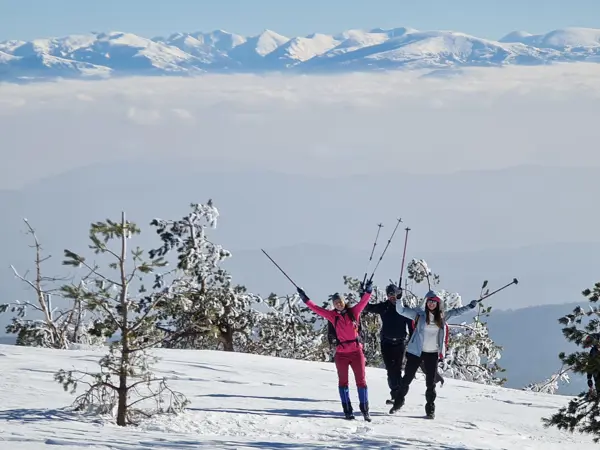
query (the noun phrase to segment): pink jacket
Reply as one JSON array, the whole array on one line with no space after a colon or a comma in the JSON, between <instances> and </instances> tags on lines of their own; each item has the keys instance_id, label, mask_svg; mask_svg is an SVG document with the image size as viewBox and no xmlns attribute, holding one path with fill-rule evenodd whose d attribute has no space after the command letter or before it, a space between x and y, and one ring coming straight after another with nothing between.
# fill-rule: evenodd
<instances>
[{"instance_id":1,"label":"pink jacket","mask_svg":"<svg viewBox=\"0 0 600 450\"><path fill-rule=\"evenodd\" d=\"M336 348L336 353L350 353L358 350L362 350L362 344L356 341L358 334L358 322L360 319L360 315L366 306L371 296L371 293L365 293L357 304L350 308L357 324L352 322L347 313L343 315L335 309L331 310L323 308L317 305L311 300L306 301L307 307L320 316L331 322L336 328L336 333L340 343ZM338 318L336 327L336 316ZM355 341L351 342L343 343L346 341Z\"/></svg>"}]
</instances>

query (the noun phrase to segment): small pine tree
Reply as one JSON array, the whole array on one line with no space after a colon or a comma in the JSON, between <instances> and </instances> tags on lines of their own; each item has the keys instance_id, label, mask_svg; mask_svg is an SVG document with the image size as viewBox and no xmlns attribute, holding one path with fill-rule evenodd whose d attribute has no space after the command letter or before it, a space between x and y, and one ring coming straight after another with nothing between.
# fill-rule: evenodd
<instances>
[{"instance_id":1,"label":"small pine tree","mask_svg":"<svg viewBox=\"0 0 600 450\"><path fill-rule=\"evenodd\" d=\"M472 323L449 324L450 333L448 349L445 360L440 363L440 368L444 375L452 378L494 385L503 385L507 380L496 375L505 371L497 362L501 357L502 347L495 344L489 335L488 324L481 319L490 315L492 308L479 303L478 312ZM440 284L440 276L432 272L427 263L423 260L413 259L407 267L408 279L417 284L427 282L428 289L432 290ZM442 301L443 311L463 306L460 294L441 290L437 294ZM410 307L422 306L424 301L407 289L403 298L404 304ZM487 284L485 280L482 287L482 297Z\"/></svg>"},{"instance_id":2,"label":"small pine tree","mask_svg":"<svg viewBox=\"0 0 600 450\"><path fill-rule=\"evenodd\" d=\"M251 306L262 299L247 292L245 287L232 284L231 275L218 266L221 262L230 257L231 253L208 239L206 233L207 226L215 229L219 212L210 199L206 204L191 203L192 211L181 219L175 220L156 219L151 222L162 242L162 247L150 251L150 258L161 258L172 250L176 251L178 258L175 280L164 293L164 302L159 303L160 317L158 328L166 334L164 346L174 348L221 348L226 351L235 351L238 343L238 350L242 350L252 331L257 319L257 314ZM182 301L172 301L168 299L181 299Z\"/></svg>"},{"instance_id":3,"label":"small pine tree","mask_svg":"<svg viewBox=\"0 0 600 450\"><path fill-rule=\"evenodd\" d=\"M600 331L600 309L597 305L600 298L600 281L593 288L584 290L582 294L589 301L589 310L585 310L578 305L571 313L562 317L557 321L563 326L562 331L567 341L574 343L578 346L582 347L582 351L577 351L567 355L564 351L559 354L559 359L576 374L600 373L600 355L591 356L588 347L600 345L598 338ZM567 430L571 432L577 431L593 435L595 443L600 441L600 397L584 391L570 401L567 406L563 407L556 413L549 418L543 418L545 427L555 426L559 429ZM587 323L583 323L585 318L590 318Z\"/></svg>"},{"instance_id":4,"label":"small pine tree","mask_svg":"<svg viewBox=\"0 0 600 450\"><path fill-rule=\"evenodd\" d=\"M55 374L55 380L62 384L65 390L75 393L79 383L88 385L87 391L76 398L74 405L76 410L92 410L102 414L116 413L116 424L122 426L135 423L138 418L158 413L174 413L184 409L189 403L182 394L173 391L168 387L164 378L155 377L151 370L152 359L146 351L160 343L162 337L155 331L156 307L163 297L155 292L148 295L143 282L145 277L166 264L161 258L148 262L144 261L142 249L137 248L128 253L127 241L141 232L137 225L126 220L123 212L120 222L107 221L92 223L90 230L90 248L95 254L112 259L108 264L109 270L101 271L99 266L88 263L86 258L70 250L65 250L65 265L86 269L88 273L79 284L65 285L62 290L65 297L82 303L85 308L96 315L93 332L96 336L110 338L117 334L119 339L110 344L109 353L99 361L100 371L96 373L61 370ZM145 401L155 401L155 408L142 409ZM133 286L138 282L137 295Z\"/></svg>"}]
</instances>

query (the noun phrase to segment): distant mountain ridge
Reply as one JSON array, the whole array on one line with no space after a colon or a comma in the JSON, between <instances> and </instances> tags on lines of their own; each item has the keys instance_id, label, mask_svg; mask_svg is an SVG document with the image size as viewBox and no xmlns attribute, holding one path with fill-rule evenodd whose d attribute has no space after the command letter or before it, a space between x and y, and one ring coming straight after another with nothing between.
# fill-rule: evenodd
<instances>
[{"instance_id":1,"label":"distant mountain ridge","mask_svg":"<svg viewBox=\"0 0 600 450\"><path fill-rule=\"evenodd\" d=\"M441 30L423 31L402 27L393 29L347 30L334 35L315 33L306 36L288 37L267 29L255 36L244 36L222 30L207 32L175 33L169 36L148 38L129 33L117 31L23 41L13 40L0 42L0 80L9 81L67 78L101 78L132 75L167 75L190 76L206 73L260 73L272 71L307 73L319 73L408 69L434 69L471 66L488 67L511 65L541 65L559 62L598 62L600 58L600 29L574 27L554 30L545 34L535 35L522 31L514 31L497 41L485 39L459 32Z\"/></svg>"}]
</instances>

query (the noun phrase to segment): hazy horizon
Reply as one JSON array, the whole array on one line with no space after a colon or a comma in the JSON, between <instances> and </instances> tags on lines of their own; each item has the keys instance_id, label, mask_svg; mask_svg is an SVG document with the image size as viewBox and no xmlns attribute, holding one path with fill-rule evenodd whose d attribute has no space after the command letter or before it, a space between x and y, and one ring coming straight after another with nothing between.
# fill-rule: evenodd
<instances>
[{"instance_id":1,"label":"hazy horizon","mask_svg":"<svg viewBox=\"0 0 600 450\"><path fill-rule=\"evenodd\" d=\"M600 103L600 65L577 63L542 67L464 68L457 76L446 78L422 78L423 72L412 71L328 76L236 75L209 75L197 78L157 77L121 78L103 81L64 81L18 85L0 83L0 135L4 136L0 172L0 189L16 189L36 180L99 162L154 159L169 155L176 166L179 159L207 170L267 170L285 174L324 175L363 174L370 177L392 172L421 174L425 184L428 177L460 171L492 170L523 165L600 167L600 154L593 149L599 135L594 119Z\"/></svg>"}]
</instances>

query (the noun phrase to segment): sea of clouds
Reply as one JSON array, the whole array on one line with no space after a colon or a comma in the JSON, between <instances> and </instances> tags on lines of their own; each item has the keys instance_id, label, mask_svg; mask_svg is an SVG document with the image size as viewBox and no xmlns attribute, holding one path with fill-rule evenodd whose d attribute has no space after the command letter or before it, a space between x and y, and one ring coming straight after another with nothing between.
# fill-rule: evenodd
<instances>
[{"instance_id":1,"label":"sea of clouds","mask_svg":"<svg viewBox=\"0 0 600 450\"><path fill-rule=\"evenodd\" d=\"M590 166L600 164L600 153L594 148L600 137L596 114L600 111L600 65L583 63L538 67L481 68L428 73L412 71L321 76L253 75L208 75L195 78L161 77L137 77L92 81L70 80L24 84L0 84L0 159L0 188L17 188L42 177L102 161L169 156L191 160L204 168L251 168L320 175L339 174L407 172L428 174L467 170L491 169L526 164Z\"/></svg>"}]
</instances>

